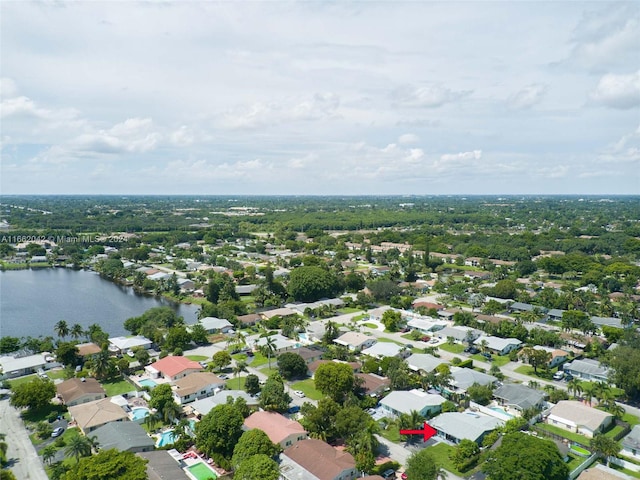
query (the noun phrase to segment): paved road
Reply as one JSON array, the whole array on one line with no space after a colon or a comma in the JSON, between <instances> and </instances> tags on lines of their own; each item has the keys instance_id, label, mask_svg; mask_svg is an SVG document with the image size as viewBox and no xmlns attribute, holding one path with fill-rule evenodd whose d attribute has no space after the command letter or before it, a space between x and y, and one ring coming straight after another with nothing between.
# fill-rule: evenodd
<instances>
[{"instance_id":1,"label":"paved road","mask_svg":"<svg viewBox=\"0 0 640 480\"><path fill-rule=\"evenodd\" d=\"M6 435L6 441L8 445L7 457L12 464L10 468L18 479L23 480L49 480L43 466L30 440L26 430L17 410L11 407L8 399L0 400L0 432Z\"/></svg>"}]
</instances>

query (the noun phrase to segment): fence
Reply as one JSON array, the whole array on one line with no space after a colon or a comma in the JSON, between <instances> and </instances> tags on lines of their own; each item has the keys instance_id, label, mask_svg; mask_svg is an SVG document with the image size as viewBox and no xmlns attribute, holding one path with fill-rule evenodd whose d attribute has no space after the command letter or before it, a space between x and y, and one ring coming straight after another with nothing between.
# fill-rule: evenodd
<instances>
[{"instance_id":1,"label":"fence","mask_svg":"<svg viewBox=\"0 0 640 480\"><path fill-rule=\"evenodd\" d=\"M594 463L598 456L598 455L594 453L583 462L575 469L569 474L569 480L574 480L586 469Z\"/></svg>"}]
</instances>

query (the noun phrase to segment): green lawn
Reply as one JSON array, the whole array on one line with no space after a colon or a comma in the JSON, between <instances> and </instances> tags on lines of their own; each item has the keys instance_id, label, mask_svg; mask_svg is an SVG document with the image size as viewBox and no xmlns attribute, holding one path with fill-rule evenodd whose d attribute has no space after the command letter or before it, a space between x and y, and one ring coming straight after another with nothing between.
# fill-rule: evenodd
<instances>
[{"instance_id":1,"label":"green lawn","mask_svg":"<svg viewBox=\"0 0 640 480\"><path fill-rule=\"evenodd\" d=\"M377 329L377 325L372 323L363 323L362 326L372 329Z\"/></svg>"},{"instance_id":2,"label":"green lawn","mask_svg":"<svg viewBox=\"0 0 640 480\"><path fill-rule=\"evenodd\" d=\"M30 375L24 376L13 380L9 380L8 384L9 383L10 387L15 387L22 384L27 383L36 378L38 378L36 374L32 374Z\"/></svg>"},{"instance_id":3,"label":"green lawn","mask_svg":"<svg viewBox=\"0 0 640 480\"><path fill-rule=\"evenodd\" d=\"M117 379L115 380L103 381L101 383L106 392L109 397L133 391L138 389L134 385L123 379Z\"/></svg>"},{"instance_id":4,"label":"green lawn","mask_svg":"<svg viewBox=\"0 0 640 480\"><path fill-rule=\"evenodd\" d=\"M633 415L629 413L625 413L622 418L622 421L629 423L631 427L632 427L640 423L640 419L634 415Z\"/></svg>"},{"instance_id":5,"label":"green lawn","mask_svg":"<svg viewBox=\"0 0 640 480\"><path fill-rule=\"evenodd\" d=\"M275 368L273 362L272 364L272 368L264 367L266 368L261 368L259 371L268 377L275 373L277 373L280 371L276 368Z\"/></svg>"},{"instance_id":6,"label":"green lawn","mask_svg":"<svg viewBox=\"0 0 640 480\"><path fill-rule=\"evenodd\" d=\"M387 429L381 427L380 434L385 438L390 441L395 443L399 443L400 441L399 427L395 424L390 424Z\"/></svg>"},{"instance_id":7,"label":"green lawn","mask_svg":"<svg viewBox=\"0 0 640 480\"><path fill-rule=\"evenodd\" d=\"M613 437L619 433L623 430L623 427L618 425L614 425L612 429L611 427L609 430L605 432L605 436L609 437Z\"/></svg>"},{"instance_id":8,"label":"green lawn","mask_svg":"<svg viewBox=\"0 0 640 480\"><path fill-rule=\"evenodd\" d=\"M522 365L517 367L514 371L518 373L545 380L552 380L552 372L546 373L541 369L539 369L537 375L534 371L533 367L529 365Z\"/></svg>"},{"instance_id":9,"label":"green lawn","mask_svg":"<svg viewBox=\"0 0 640 480\"><path fill-rule=\"evenodd\" d=\"M489 363L496 366L501 367L509 363L510 361L508 356L492 355L492 361L490 361L486 358L479 354L475 354L470 357L477 361Z\"/></svg>"},{"instance_id":10,"label":"green lawn","mask_svg":"<svg viewBox=\"0 0 640 480\"><path fill-rule=\"evenodd\" d=\"M325 396L315 388L313 379L309 379L311 378L296 382L290 385L292 390L299 390L303 392L309 398L313 400L321 400Z\"/></svg>"},{"instance_id":11,"label":"green lawn","mask_svg":"<svg viewBox=\"0 0 640 480\"><path fill-rule=\"evenodd\" d=\"M56 369L48 371L47 370L46 374L49 378L53 380L60 379L64 379L65 377L65 373L64 369Z\"/></svg>"},{"instance_id":12,"label":"green lawn","mask_svg":"<svg viewBox=\"0 0 640 480\"><path fill-rule=\"evenodd\" d=\"M542 423L538 423L537 426L543 430L550 432L586 446L590 445L590 439L583 435L573 432L567 430L556 426Z\"/></svg>"},{"instance_id":13,"label":"green lawn","mask_svg":"<svg viewBox=\"0 0 640 480\"><path fill-rule=\"evenodd\" d=\"M244 390L246 381L246 376L241 376L237 378L232 378L228 380L225 382L226 386L227 389L234 390Z\"/></svg>"},{"instance_id":14,"label":"green lawn","mask_svg":"<svg viewBox=\"0 0 640 480\"><path fill-rule=\"evenodd\" d=\"M362 320L366 318L369 318L369 314L367 313L362 313L362 314L355 316L352 319L352 321L356 322Z\"/></svg>"},{"instance_id":15,"label":"green lawn","mask_svg":"<svg viewBox=\"0 0 640 480\"><path fill-rule=\"evenodd\" d=\"M362 310L361 308L353 307L341 307L338 311L342 314L348 314L358 312Z\"/></svg>"},{"instance_id":16,"label":"green lawn","mask_svg":"<svg viewBox=\"0 0 640 480\"><path fill-rule=\"evenodd\" d=\"M568 466L570 471L574 470L580 465L584 462L584 458L568 453L569 462L568 460L567 465Z\"/></svg>"},{"instance_id":17,"label":"green lawn","mask_svg":"<svg viewBox=\"0 0 640 480\"><path fill-rule=\"evenodd\" d=\"M260 353L259 352L255 352L253 359L248 365L253 368L257 368L263 365L264 365L268 364L268 358ZM272 355L271 362L272 366L276 363L276 359Z\"/></svg>"},{"instance_id":18,"label":"green lawn","mask_svg":"<svg viewBox=\"0 0 640 480\"><path fill-rule=\"evenodd\" d=\"M439 348L443 350L451 353L458 354L463 353L465 346L461 344L451 344L446 343L439 345Z\"/></svg>"},{"instance_id":19,"label":"green lawn","mask_svg":"<svg viewBox=\"0 0 640 480\"><path fill-rule=\"evenodd\" d=\"M185 357L191 360L196 361L198 362L207 360L209 357L201 355L188 355Z\"/></svg>"},{"instance_id":20,"label":"green lawn","mask_svg":"<svg viewBox=\"0 0 640 480\"><path fill-rule=\"evenodd\" d=\"M400 346L404 346L404 344L398 341L384 337L377 338L378 342L389 343L394 343Z\"/></svg>"},{"instance_id":21,"label":"green lawn","mask_svg":"<svg viewBox=\"0 0 640 480\"><path fill-rule=\"evenodd\" d=\"M467 472L464 474L458 471L449 457L455 451L455 447L454 447L441 442L431 447L427 447L426 449L431 455L435 461L436 465L442 466L445 470L449 471L458 476L463 476L467 475L471 473L471 471Z\"/></svg>"}]
</instances>

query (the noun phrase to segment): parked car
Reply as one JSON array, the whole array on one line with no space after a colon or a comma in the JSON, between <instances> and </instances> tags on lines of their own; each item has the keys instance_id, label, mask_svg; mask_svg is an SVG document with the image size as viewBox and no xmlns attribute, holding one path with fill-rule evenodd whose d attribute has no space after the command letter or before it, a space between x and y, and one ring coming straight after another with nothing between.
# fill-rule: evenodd
<instances>
[{"instance_id":1,"label":"parked car","mask_svg":"<svg viewBox=\"0 0 640 480\"><path fill-rule=\"evenodd\" d=\"M387 469L389 470L386 470L380 475L385 479L395 478L395 470L391 469Z\"/></svg>"},{"instance_id":2,"label":"parked car","mask_svg":"<svg viewBox=\"0 0 640 480\"><path fill-rule=\"evenodd\" d=\"M492 357L492 355L491 354L487 352L484 352L480 354L487 359L491 359Z\"/></svg>"},{"instance_id":3,"label":"parked car","mask_svg":"<svg viewBox=\"0 0 640 480\"><path fill-rule=\"evenodd\" d=\"M298 413L300 410L300 406L294 405L295 406L291 406L288 410L288 413L292 414L294 413Z\"/></svg>"},{"instance_id":4,"label":"parked car","mask_svg":"<svg viewBox=\"0 0 640 480\"><path fill-rule=\"evenodd\" d=\"M561 380L564 378L565 374L563 371L557 371L557 372L553 374L553 380Z\"/></svg>"},{"instance_id":5,"label":"parked car","mask_svg":"<svg viewBox=\"0 0 640 480\"><path fill-rule=\"evenodd\" d=\"M573 375L569 374L571 373L566 373L564 379L567 383L568 382L574 379Z\"/></svg>"},{"instance_id":6,"label":"parked car","mask_svg":"<svg viewBox=\"0 0 640 480\"><path fill-rule=\"evenodd\" d=\"M305 396L304 392L303 392L299 390L295 390L293 393L297 396L301 398L304 398Z\"/></svg>"},{"instance_id":7,"label":"parked car","mask_svg":"<svg viewBox=\"0 0 640 480\"><path fill-rule=\"evenodd\" d=\"M219 378L223 380L228 380L230 378L229 375L225 374L222 374L218 375Z\"/></svg>"},{"instance_id":8,"label":"parked car","mask_svg":"<svg viewBox=\"0 0 640 480\"><path fill-rule=\"evenodd\" d=\"M126 354L130 357L133 358L135 357L135 353L131 350L127 350Z\"/></svg>"},{"instance_id":9,"label":"parked car","mask_svg":"<svg viewBox=\"0 0 640 480\"><path fill-rule=\"evenodd\" d=\"M53 438L60 436L63 433L65 429L62 427L58 427L54 429L51 435L52 439Z\"/></svg>"},{"instance_id":10,"label":"parked car","mask_svg":"<svg viewBox=\"0 0 640 480\"><path fill-rule=\"evenodd\" d=\"M423 336L421 339L421 341L425 342L429 342L431 339L431 337L429 336Z\"/></svg>"},{"instance_id":11,"label":"parked car","mask_svg":"<svg viewBox=\"0 0 640 480\"><path fill-rule=\"evenodd\" d=\"M464 349L464 352L472 354L475 354L480 353L480 350L477 348L473 346L469 346Z\"/></svg>"}]
</instances>

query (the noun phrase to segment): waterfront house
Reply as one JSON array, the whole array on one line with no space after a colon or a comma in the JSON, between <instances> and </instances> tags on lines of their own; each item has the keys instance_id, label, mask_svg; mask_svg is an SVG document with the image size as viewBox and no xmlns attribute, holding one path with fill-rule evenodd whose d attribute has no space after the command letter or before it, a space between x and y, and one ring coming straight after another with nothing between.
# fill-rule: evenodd
<instances>
[{"instance_id":1,"label":"waterfront house","mask_svg":"<svg viewBox=\"0 0 640 480\"><path fill-rule=\"evenodd\" d=\"M174 399L180 405L192 402L195 400L209 397L213 395L224 388L226 382L211 372L194 372L173 382L172 391Z\"/></svg>"},{"instance_id":2,"label":"waterfront house","mask_svg":"<svg viewBox=\"0 0 640 480\"><path fill-rule=\"evenodd\" d=\"M182 356L167 356L145 367L145 369L152 378L156 378L163 377L171 381L175 381L192 373L202 371L203 367L199 363Z\"/></svg>"}]
</instances>

